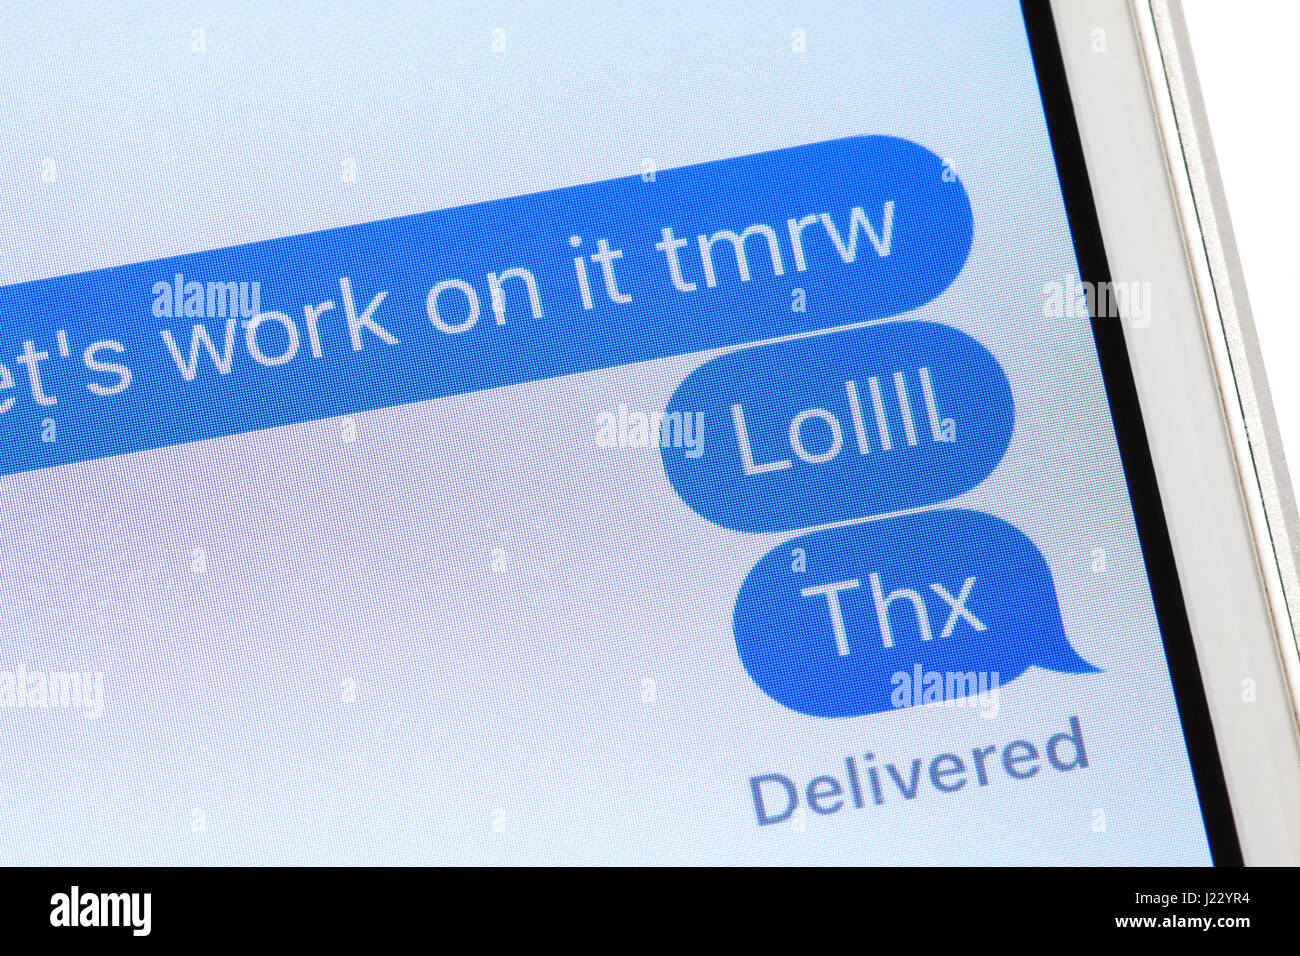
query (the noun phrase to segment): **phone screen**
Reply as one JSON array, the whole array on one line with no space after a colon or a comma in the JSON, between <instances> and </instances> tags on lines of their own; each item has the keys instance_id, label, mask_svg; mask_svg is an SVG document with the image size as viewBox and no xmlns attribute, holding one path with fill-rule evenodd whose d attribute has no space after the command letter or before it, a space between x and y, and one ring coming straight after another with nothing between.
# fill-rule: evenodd
<instances>
[{"instance_id":1,"label":"phone screen","mask_svg":"<svg viewBox=\"0 0 1300 956\"><path fill-rule=\"evenodd\" d=\"M406 9L390 19L365 10L217 9L202 22L166 9L108 31L74 8L5 31L7 121L4 215L0 305L0 423L4 556L0 572L0 713L13 772L0 778L5 861L55 864L553 862L1195 864L1241 861L1128 363L1122 328L1150 321L1150 284L1110 284L1050 13L1008 2L513 6Z\"/></svg>"}]
</instances>

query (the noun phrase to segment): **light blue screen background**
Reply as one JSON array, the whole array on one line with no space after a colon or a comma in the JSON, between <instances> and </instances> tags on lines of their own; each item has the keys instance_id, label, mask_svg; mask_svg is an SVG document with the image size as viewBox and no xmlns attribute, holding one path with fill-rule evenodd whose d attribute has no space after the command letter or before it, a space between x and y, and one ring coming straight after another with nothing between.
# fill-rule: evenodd
<instances>
[{"instance_id":1,"label":"light blue screen background","mask_svg":"<svg viewBox=\"0 0 1300 956\"><path fill-rule=\"evenodd\" d=\"M969 711L911 711L828 722L783 709L756 689L737 658L730 625L737 590L752 565L786 536L731 533L702 521L672 493L655 449L609 451L594 442L596 416L621 404L657 410L709 352L363 414L349 443L336 419L3 478L4 559L0 569L0 668L103 670L105 711L96 721L68 711L0 710L2 860L15 863L229 863L549 861L1200 863L1209 854L1087 323L1044 320L1042 285L1077 273L1018 5L802 3L796 6L534 4L132 8L4 6L0 21L5 136L0 136L0 283L6 284L570 185L870 132L909 138L956 164L974 207L975 239L966 268L944 295L907 316L948 324L978 338L1008 372L1017 423L1008 453L988 480L955 502L1012 521L1047 557L1073 647L1105 671L1088 677L1033 670L1004 690L997 719ZM1074 714L1087 731L1088 770L759 829L747 779L774 771L805 781L866 750L902 759L1060 731ZM20 348L16 317L0 316L4 350Z\"/></svg>"}]
</instances>

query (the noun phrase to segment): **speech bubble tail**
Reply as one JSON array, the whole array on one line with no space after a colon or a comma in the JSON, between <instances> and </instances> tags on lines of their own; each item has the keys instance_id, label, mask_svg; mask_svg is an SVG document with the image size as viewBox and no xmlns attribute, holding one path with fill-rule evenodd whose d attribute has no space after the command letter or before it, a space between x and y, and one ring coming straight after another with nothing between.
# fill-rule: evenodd
<instances>
[{"instance_id":1,"label":"speech bubble tail","mask_svg":"<svg viewBox=\"0 0 1300 956\"><path fill-rule=\"evenodd\" d=\"M1050 663L1044 662L1039 666L1061 673L1075 673L1079 674L1104 673L1103 669L1096 666L1083 659L1068 642Z\"/></svg>"}]
</instances>

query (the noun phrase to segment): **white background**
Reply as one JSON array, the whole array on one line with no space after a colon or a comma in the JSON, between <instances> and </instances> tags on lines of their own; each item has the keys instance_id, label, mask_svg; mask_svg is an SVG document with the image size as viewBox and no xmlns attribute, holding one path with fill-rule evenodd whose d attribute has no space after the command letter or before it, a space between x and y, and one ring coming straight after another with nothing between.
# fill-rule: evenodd
<instances>
[{"instance_id":1,"label":"white background","mask_svg":"<svg viewBox=\"0 0 1300 956\"><path fill-rule=\"evenodd\" d=\"M1300 246L1295 227L1300 218L1300 195L1295 184L1293 166L1300 154L1300 138L1295 115L1295 97L1300 84L1297 72L1297 39L1300 35L1300 3L1288 0L1182 0L1232 221L1288 462L1293 471L1300 463L1300 375L1295 374L1293 362L1300 350L1299 316L1294 295Z\"/></svg>"}]
</instances>

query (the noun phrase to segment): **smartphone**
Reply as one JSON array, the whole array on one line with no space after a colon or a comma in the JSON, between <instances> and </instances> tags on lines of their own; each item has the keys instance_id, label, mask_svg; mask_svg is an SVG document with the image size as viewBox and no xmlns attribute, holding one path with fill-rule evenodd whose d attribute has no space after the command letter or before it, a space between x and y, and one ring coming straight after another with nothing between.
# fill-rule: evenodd
<instances>
[{"instance_id":1,"label":"smartphone","mask_svg":"<svg viewBox=\"0 0 1300 956\"><path fill-rule=\"evenodd\" d=\"M76 6L6 8L0 247L0 716L11 773L0 776L0 859L64 865L496 863L933 864L1272 864L1300 862L1296 516L1178 6L1165 0L659 3L152 8L105 23Z\"/></svg>"}]
</instances>

